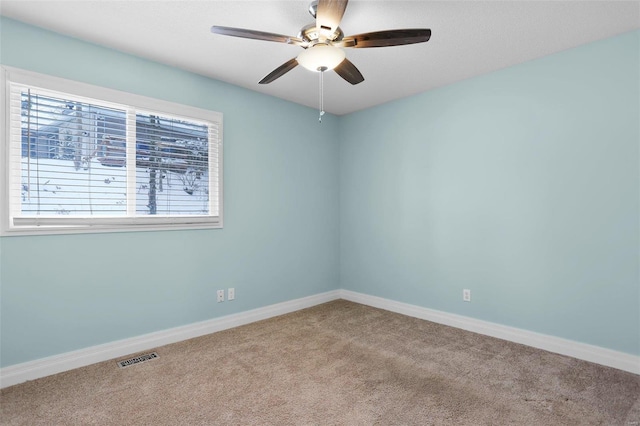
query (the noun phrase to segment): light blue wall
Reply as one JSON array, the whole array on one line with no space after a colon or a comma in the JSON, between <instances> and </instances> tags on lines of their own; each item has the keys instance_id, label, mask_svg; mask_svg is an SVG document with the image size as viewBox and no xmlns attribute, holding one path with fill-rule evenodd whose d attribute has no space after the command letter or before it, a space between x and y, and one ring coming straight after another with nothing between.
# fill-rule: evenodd
<instances>
[{"instance_id":1,"label":"light blue wall","mask_svg":"<svg viewBox=\"0 0 640 426\"><path fill-rule=\"evenodd\" d=\"M319 293L338 288L338 174L337 117L328 115L319 126L317 111L203 77L32 27L3 17L0 21L0 63L12 66L218 111L224 113L224 200L225 228L219 230L148 232L0 238L0 303L1 365L6 366L108 342ZM235 286L236 301L216 304L215 290Z\"/></svg>"},{"instance_id":2,"label":"light blue wall","mask_svg":"<svg viewBox=\"0 0 640 426\"><path fill-rule=\"evenodd\" d=\"M640 90L639 45L640 32L635 31L344 117L340 120L340 168L341 284L342 288L574 340L640 356L639 201ZM472 289L472 303L462 302L462 288Z\"/></svg>"}]
</instances>

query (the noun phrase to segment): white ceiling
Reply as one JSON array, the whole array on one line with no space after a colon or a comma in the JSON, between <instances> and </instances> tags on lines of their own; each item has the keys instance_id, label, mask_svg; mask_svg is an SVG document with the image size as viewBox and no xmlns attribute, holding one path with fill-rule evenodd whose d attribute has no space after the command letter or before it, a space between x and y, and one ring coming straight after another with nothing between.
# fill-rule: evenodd
<instances>
[{"instance_id":1,"label":"white ceiling","mask_svg":"<svg viewBox=\"0 0 640 426\"><path fill-rule=\"evenodd\" d=\"M347 56L364 75L365 81L354 87L332 72L325 74L325 111L341 115L425 91L590 42L640 28L640 1L400 1L396 0L376 1L351 0L340 26L347 35L380 30L410 28L431 28L432 36L428 43L391 47L347 50ZM278 66L297 55L302 48L292 45L213 35L209 29L213 25L238 27L296 36L301 27L314 21L307 11L310 0L273 1L168 0L42 0L0 0L0 13L11 18L197 73L314 108L318 106L318 75L299 66L269 85L257 85L258 81Z\"/></svg>"}]
</instances>

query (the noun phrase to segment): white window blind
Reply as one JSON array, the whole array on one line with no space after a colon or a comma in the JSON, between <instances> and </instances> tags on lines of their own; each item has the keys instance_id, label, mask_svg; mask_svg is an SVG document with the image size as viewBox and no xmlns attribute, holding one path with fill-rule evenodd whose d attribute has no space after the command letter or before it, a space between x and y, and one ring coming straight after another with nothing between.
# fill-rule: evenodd
<instances>
[{"instance_id":1,"label":"white window blind","mask_svg":"<svg viewBox=\"0 0 640 426\"><path fill-rule=\"evenodd\" d=\"M213 112L109 90L81 84L75 85L56 79L39 76L37 83L52 81L53 86L72 86L69 91L52 90L44 85L24 84L22 74L11 72L8 79L8 149L6 149L8 212L3 229L9 233L24 231L68 231L146 229L162 229L172 227L221 227L222 128L221 115ZM89 92L100 97L84 96L82 92Z\"/></svg>"}]
</instances>

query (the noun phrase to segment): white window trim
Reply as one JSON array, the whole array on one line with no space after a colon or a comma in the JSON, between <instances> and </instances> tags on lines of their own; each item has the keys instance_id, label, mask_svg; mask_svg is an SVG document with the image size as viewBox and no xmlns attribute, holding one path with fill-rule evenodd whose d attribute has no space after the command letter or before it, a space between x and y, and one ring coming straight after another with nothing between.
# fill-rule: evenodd
<instances>
[{"instance_id":1,"label":"white window trim","mask_svg":"<svg viewBox=\"0 0 640 426\"><path fill-rule=\"evenodd\" d=\"M0 135L0 236L63 234L169 230L223 228L223 114L221 113L125 92L6 66L0 66L0 115L3 121L3 130ZM218 126L218 153L219 157L218 194L218 216L170 217L165 216L155 217L126 217L103 221L97 226L90 218L86 219L86 225L52 225L45 219L39 226L15 226L12 222L9 201L10 192L8 159L10 152L10 105L9 86L11 82L44 89L136 108L175 117L183 117L187 120L194 119L209 122L215 122Z\"/></svg>"}]
</instances>

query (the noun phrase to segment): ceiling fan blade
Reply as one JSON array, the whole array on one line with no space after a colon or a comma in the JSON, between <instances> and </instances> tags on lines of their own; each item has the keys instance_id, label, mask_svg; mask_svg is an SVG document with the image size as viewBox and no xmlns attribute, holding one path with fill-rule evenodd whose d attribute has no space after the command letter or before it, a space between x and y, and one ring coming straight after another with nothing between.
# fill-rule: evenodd
<instances>
[{"instance_id":1,"label":"ceiling fan blade","mask_svg":"<svg viewBox=\"0 0 640 426\"><path fill-rule=\"evenodd\" d=\"M294 68L298 65L296 58L293 58L280 66L274 70L262 79L258 84L266 84L270 83L288 72Z\"/></svg>"},{"instance_id":2,"label":"ceiling fan blade","mask_svg":"<svg viewBox=\"0 0 640 426\"><path fill-rule=\"evenodd\" d=\"M290 44L302 45L305 43L300 38L278 34L253 30L220 26L211 26L211 32L217 34L236 37L283 43Z\"/></svg>"},{"instance_id":3,"label":"ceiling fan blade","mask_svg":"<svg viewBox=\"0 0 640 426\"><path fill-rule=\"evenodd\" d=\"M364 81L364 78L360 72L355 66L354 64L347 59L344 59L334 70L337 74L345 80L353 85L355 85Z\"/></svg>"},{"instance_id":4,"label":"ceiling fan blade","mask_svg":"<svg viewBox=\"0 0 640 426\"><path fill-rule=\"evenodd\" d=\"M316 14L316 26L320 32L326 32L325 35L331 35L338 28L346 9L348 0L319 0L318 2Z\"/></svg>"},{"instance_id":5,"label":"ceiling fan blade","mask_svg":"<svg viewBox=\"0 0 640 426\"><path fill-rule=\"evenodd\" d=\"M346 37L340 42L334 44L343 47L363 48L380 47L403 45L426 42L431 38L431 29L399 29L365 33Z\"/></svg>"}]
</instances>

